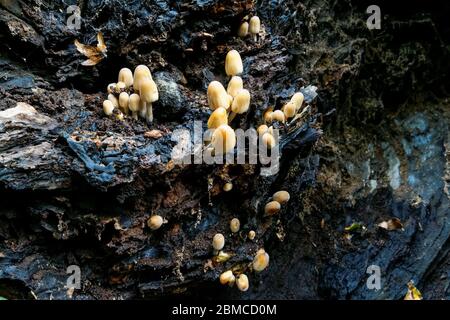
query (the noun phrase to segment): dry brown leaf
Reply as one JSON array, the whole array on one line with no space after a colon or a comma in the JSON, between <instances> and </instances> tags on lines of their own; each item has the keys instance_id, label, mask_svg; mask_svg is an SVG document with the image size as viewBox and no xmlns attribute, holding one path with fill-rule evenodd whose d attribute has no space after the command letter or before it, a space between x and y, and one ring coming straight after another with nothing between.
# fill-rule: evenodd
<instances>
[{"instance_id":1,"label":"dry brown leaf","mask_svg":"<svg viewBox=\"0 0 450 320\"><path fill-rule=\"evenodd\" d=\"M88 59L81 63L84 66L93 66L100 62L100 61L106 57L107 48L105 43L101 31L97 35L97 42L98 40L97 46L93 46L87 45L81 43L77 40L73 41L78 51L87 57Z\"/></svg>"},{"instance_id":2,"label":"dry brown leaf","mask_svg":"<svg viewBox=\"0 0 450 320\"><path fill-rule=\"evenodd\" d=\"M396 230L400 229L403 230L403 225L400 220L401 219L395 218L393 218L382 222L378 224L378 227L385 229L389 231Z\"/></svg>"},{"instance_id":3,"label":"dry brown leaf","mask_svg":"<svg viewBox=\"0 0 450 320\"><path fill-rule=\"evenodd\" d=\"M147 138L158 139L162 137L163 135L163 131L155 129L151 130L144 133L144 137Z\"/></svg>"}]
</instances>

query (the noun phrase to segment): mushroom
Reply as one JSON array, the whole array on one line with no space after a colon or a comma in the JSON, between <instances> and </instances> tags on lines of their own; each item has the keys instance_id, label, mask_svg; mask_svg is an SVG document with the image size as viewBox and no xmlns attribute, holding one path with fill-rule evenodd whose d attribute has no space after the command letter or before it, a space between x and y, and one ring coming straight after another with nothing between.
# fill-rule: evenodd
<instances>
[{"instance_id":1,"label":"mushroom","mask_svg":"<svg viewBox=\"0 0 450 320\"><path fill-rule=\"evenodd\" d=\"M157 215L153 215L148 219L147 223L148 227L152 230L156 230L160 228L164 222L163 218L161 216Z\"/></svg>"},{"instance_id":2,"label":"mushroom","mask_svg":"<svg viewBox=\"0 0 450 320\"><path fill-rule=\"evenodd\" d=\"M272 202L267 203L265 207L265 214L266 216L270 216L275 214L279 212L281 208L281 206L279 202L275 201L270 201Z\"/></svg>"},{"instance_id":3,"label":"mushroom","mask_svg":"<svg viewBox=\"0 0 450 320\"><path fill-rule=\"evenodd\" d=\"M150 70L147 66L143 65L139 65L135 68L134 73L133 84L134 90L135 92L139 92L141 83L144 79L148 79L152 80L152 78Z\"/></svg>"},{"instance_id":4,"label":"mushroom","mask_svg":"<svg viewBox=\"0 0 450 320\"><path fill-rule=\"evenodd\" d=\"M287 203L290 199L290 194L286 191L282 190L275 193L274 193L272 197L274 201L276 201L281 204L283 204Z\"/></svg>"},{"instance_id":5,"label":"mushroom","mask_svg":"<svg viewBox=\"0 0 450 320\"><path fill-rule=\"evenodd\" d=\"M243 89L243 81L241 77L237 76L233 76L230 80L227 87L227 93L233 97L233 99L237 95L239 91Z\"/></svg>"},{"instance_id":6,"label":"mushroom","mask_svg":"<svg viewBox=\"0 0 450 320\"><path fill-rule=\"evenodd\" d=\"M257 129L258 135L262 136L265 133L269 130L268 126L264 124L262 125L260 125Z\"/></svg>"},{"instance_id":7,"label":"mushroom","mask_svg":"<svg viewBox=\"0 0 450 320\"><path fill-rule=\"evenodd\" d=\"M123 68L119 71L118 78L118 82L123 82L127 88L131 87L133 84L133 75L132 71L128 68Z\"/></svg>"},{"instance_id":8,"label":"mushroom","mask_svg":"<svg viewBox=\"0 0 450 320\"><path fill-rule=\"evenodd\" d=\"M221 83L217 81L212 81L208 86L207 93L208 103L211 110L214 110L221 107L227 109L229 108L229 98L227 93L225 89Z\"/></svg>"},{"instance_id":9,"label":"mushroom","mask_svg":"<svg viewBox=\"0 0 450 320\"><path fill-rule=\"evenodd\" d=\"M296 92L292 97L290 101L295 104L296 110L296 112L298 112L302 105L304 100L304 96L303 93L299 92Z\"/></svg>"},{"instance_id":10,"label":"mushroom","mask_svg":"<svg viewBox=\"0 0 450 320\"><path fill-rule=\"evenodd\" d=\"M108 83L107 90L108 94L111 94L115 92L116 88L116 83L110 83L109 85Z\"/></svg>"},{"instance_id":11,"label":"mushroom","mask_svg":"<svg viewBox=\"0 0 450 320\"><path fill-rule=\"evenodd\" d=\"M272 120L273 108L271 107L269 108L265 111L263 115L264 121L268 123L272 122Z\"/></svg>"},{"instance_id":12,"label":"mushroom","mask_svg":"<svg viewBox=\"0 0 450 320\"><path fill-rule=\"evenodd\" d=\"M107 116L111 116L113 113L114 108L115 108L113 104L110 100L104 100L103 103L103 111Z\"/></svg>"},{"instance_id":13,"label":"mushroom","mask_svg":"<svg viewBox=\"0 0 450 320\"><path fill-rule=\"evenodd\" d=\"M294 117L294 116L296 113L297 109L295 103L291 101L292 102L290 102L283 106L283 111L286 119Z\"/></svg>"},{"instance_id":14,"label":"mushroom","mask_svg":"<svg viewBox=\"0 0 450 320\"><path fill-rule=\"evenodd\" d=\"M278 121L284 123L285 121L285 116L283 112L284 111L279 110L275 110L271 115L272 121Z\"/></svg>"},{"instance_id":15,"label":"mushroom","mask_svg":"<svg viewBox=\"0 0 450 320\"><path fill-rule=\"evenodd\" d=\"M264 146L268 149L272 149L276 144L275 137L274 139L273 135L268 132L267 132L262 135L261 140Z\"/></svg>"},{"instance_id":16,"label":"mushroom","mask_svg":"<svg viewBox=\"0 0 450 320\"><path fill-rule=\"evenodd\" d=\"M126 88L126 84L123 82L117 82L115 90L116 93L119 94L122 92L124 92Z\"/></svg>"},{"instance_id":17,"label":"mushroom","mask_svg":"<svg viewBox=\"0 0 450 320\"><path fill-rule=\"evenodd\" d=\"M257 233L253 230L250 230L248 234L248 238L251 240L253 240L255 238L256 234Z\"/></svg>"},{"instance_id":18,"label":"mushroom","mask_svg":"<svg viewBox=\"0 0 450 320\"><path fill-rule=\"evenodd\" d=\"M128 114L129 106L129 94L126 92L121 92L119 96L118 103L119 101L119 107L120 107L124 114Z\"/></svg>"},{"instance_id":19,"label":"mushroom","mask_svg":"<svg viewBox=\"0 0 450 320\"><path fill-rule=\"evenodd\" d=\"M223 249L225 243L225 239L223 235L219 233L218 233L214 235L212 243L214 249L218 251Z\"/></svg>"},{"instance_id":20,"label":"mushroom","mask_svg":"<svg viewBox=\"0 0 450 320\"><path fill-rule=\"evenodd\" d=\"M256 254L252 263L253 270L257 272L261 272L262 271L268 266L269 262L269 255L263 250L265 249L260 249L262 250L259 250L257 254Z\"/></svg>"},{"instance_id":21,"label":"mushroom","mask_svg":"<svg viewBox=\"0 0 450 320\"><path fill-rule=\"evenodd\" d=\"M227 75L229 76L233 76L241 74L243 71L243 66L241 58L239 52L235 50L231 50L227 53L225 61L225 70Z\"/></svg>"},{"instance_id":22,"label":"mushroom","mask_svg":"<svg viewBox=\"0 0 450 320\"><path fill-rule=\"evenodd\" d=\"M240 223L239 219L235 218L233 218L230 222L230 229L232 233L235 233L239 231L240 227Z\"/></svg>"},{"instance_id":23,"label":"mushroom","mask_svg":"<svg viewBox=\"0 0 450 320\"><path fill-rule=\"evenodd\" d=\"M208 129L214 129L224 124L228 124L228 117L227 112L225 108L220 107L216 109L215 109L210 116L207 123Z\"/></svg>"},{"instance_id":24,"label":"mushroom","mask_svg":"<svg viewBox=\"0 0 450 320\"><path fill-rule=\"evenodd\" d=\"M108 94L108 100L111 101L115 108L117 108L119 106L118 99L113 95L115 94Z\"/></svg>"},{"instance_id":25,"label":"mushroom","mask_svg":"<svg viewBox=\"0 0 450 320\"><path fill-rule=\"evenodd\" d=\"M223 191L228 192L232 190L233 186L234 185L230 182L227 182L223 187Z\"/></svg>"},{"instance_id":26,"label":"mushroom","mask_svg":"<svg viewBox=\"0 0 450 320\"><path fill-rule=\"evenodd\" d=\"M237 286L239 290L244 292L248 290L249 286L249 283L248 278L245 274L240 274L236 280L236 286Z\"/></svg>"},{"instance_id":27,"label":"mushroom","mask_svg":"<svg viewBox=\"0 0 450 320\"><path fill-rule=\"evenodd\" d=\"M236 144L236 136L234 130L229 126L224 124L218 127L213 133L211 143L213 147L215 154L225 154L233 150Z\"/></svg>"},{"instance_id":28,"label":"mushroom","mask_svg":"<svg viewBox=\"0 0 450 320\"><path fill-rule=\"evenodd\" d=\"M250 94L248 90L242 88L234 98L233 102L231 106L231 113L229 118L229 122L231 122L237 114L242 114L248 111L250 104Z\"/></svg>"},{"instance_id":29,"label":"mushroom","mask_svg":"<svg viewBox=\"0 0 450 320\"><path fill-rule=\"evenodd\" d=\"M144 79L140 82L140 86L139 89L141 102L142 106L145 104L146 112L145 116L147 123L152 123L153 121L153 114L152 103L158 100L159 96L156 84L152 79Z\"/></svg>"},{"instance_id":30,"label":"mushroom","mask_svg":"<svg viewBox=\"0 0 450 320\"><path fill-rule=\"evenodd\" d=\"M257 37L260 31L260 20L258 16L254 16L250 19L249 26L249 31L251 35L252 33L255 42L257 41Z\"/></svg>"},{"instance_id":31,"label":"mushroom","mask_svg":"<svg viewBox=\"0 0 450 320\"><path fill-rule=\"evenodd\" d=\"M136 120L138 119L138 113L140 105L140 97L138 94L134 93L129 96L129 103L128 105L129 109L132 113L132 118Z\"/></svg>"},{"instance_id":32,"label":"mushroom","mask_svg":"<svg viewBox=\"0 0 450 320\"><path fill-rule=\"evenodd\" d=\"M249 23L247 22L243 22L240 26L238 32L238 36L242 38L246 37L248 35Z\"/></svg>"},{"instance_id":33,"label":"mushroom","mask_svg":"<svg viewBox=\"0 0 450 320\"><path fill-rule=\"evenodd\" d=\"M234 276L232 271L230 270L224 272L220 275L219 280L222 285L227 285L225 284L233 285L235 281L235 276Z\"/></svg>"}]
</instances>

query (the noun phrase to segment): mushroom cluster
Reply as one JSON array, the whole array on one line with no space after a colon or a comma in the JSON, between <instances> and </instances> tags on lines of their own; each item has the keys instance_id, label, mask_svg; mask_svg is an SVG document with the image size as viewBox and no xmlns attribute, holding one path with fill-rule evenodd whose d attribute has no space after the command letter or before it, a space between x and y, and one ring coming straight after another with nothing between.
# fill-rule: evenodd
<instances>
[{"instance_id":1,"label":"mushroom cluster","mask_svg":"<svg viewBox=\"0 0 450 320\"><path fill-rule=\"evenodd\" d=\"M153 111L152 104L159 99L158 89L156 84L152 77L150 70L146 65L138 65L133 72L128 68L123 68L119 71L117 83L110 83L107 87L108 95L107 100L103 100L103 111L108 116L115 114L118 119L122 120L126 116L130 115L134 119L138 119L139 116L145 119L148 124L153 123Z\"/></svg>"},{"instance_id":2,"label":"mushroom cluster","mask_svg":"<svg viewBox=\"0 0 450 320\"><path fill-rule=\"evenodd\" d=\"M238 30L238 36L242 38L248 37L246 36L249 35L249 34L253 36L253 40L256 42L258 40L258 36L260 32L261 28L261 24L260 19L258 16L254 16L250 18L248 22L244 20L240 26Z\"/></svg>"},{"instance_id":3,"label":"mushroom cluster","mask_svg":"<svg viewBox=\"0 0 450 320\"><path fill-rule=\"evenodd\" d=\"M243 79L239 76L243 71L243 64L240 54L235 50L231 50L226 54L225 65L225 71L227 75L231 77L226 90L224 86L218 81L213 81L208 85L207 94L209 108L213 111L210 116L207 123L209 134L211 138L211 144L215 154L224 154L233 150L236 144L236 136L234 131L229 125L236 115L245 113L249 110L250 104L250 92L243 88Z\"/></svg>"},{"instance_id":4,"label":"mushroom cluster","mask_svg":"<svg viewBox=\"0 0 450 320\"><path fill-rule=\"evenodd\" d=\"M272 199L272 201L268 202L265 207L264 211L266 216L271 216L277 214L281 209L281 205L286 204L290 199L290 194L286 191L282 190L273 194Z\"/></svg>"}]
</instances>

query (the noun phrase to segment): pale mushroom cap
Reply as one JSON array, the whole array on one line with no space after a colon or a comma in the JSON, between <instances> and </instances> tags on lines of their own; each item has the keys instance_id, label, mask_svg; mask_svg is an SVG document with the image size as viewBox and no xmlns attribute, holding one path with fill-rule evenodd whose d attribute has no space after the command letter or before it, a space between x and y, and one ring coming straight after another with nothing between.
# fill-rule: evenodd
<instances>
[{"instance_id":1,"label":"pale mushroom cap","mask_svg":"<svg viewBox=\"0 0 450 320\"><path fill-rule=\"evenodd\" d=\"M276 201L272 201L268 203L267 203L265 207L265 214L271 216L269 215L273 215L279 212L281 208L281 204Z\"/></svg>"},{"instance_id":2,"label":"pale mushroom cap","mask_svg":"<svg viewBox=\"0 0 450 320\"><path fill-rule=\"evenodd\" d=\"M140 90L140 86L142 81L146 79L152 79L151 73L148 67L144 65L139 65L135 68L134 73L133 82L133 86L135 90Z\"/></svg>"},{"instance_id":3,"label":"pale mushroom cap","mask_svg":"<svg viewBox=\"0 0 450 320\"><path fill-rule=\"evenodd\" d=\"M116 87L116 92L119 93L125 90L126 88L126 86L124 82L117 82Z\"/></svg>"},{"instance_id":4,"label":"pale mushroom cap","mask_svg":"<svg viewBox=\"0 0 450 320\"><path fill-rule=\"evenodd\" d=\"M227 87L227 93L233 97L235 97L238 93L239 91L243 89L243 81L241 77L237 76L233 76L230 80Z\"/></svg>"},{"instance_id":5,"label":"pale mushroom cap","mask_svg":"<svg viewBox=\"0 0 450 320\"><path fill-rule=\"evenodd\" d=\"M217 250L222 250L224 246L225 242L225 239L223 235L219 233L218 233L214 235L212 243L214 249Z\"/></svg>"},{"instance_id":6,"label":"pale mushroom cap","mask_svg":"<svg viewBox=\"0 0 450 320\"><path fill-rule=\"evenodd\" d=\"M123 68L119 71L118 78L118 82L124 82L127 88L133 85L133 75L132 71L128 68Z\"/></svg>"},{"instance_id":7,"label":"pale mushroom cap","mask_svg":"<svg viewBox=\"0 0 450 320\"><path fill-rule=\"evenodd\" d=\"M255 255L252 265L254 271L259 272L263 271L269 264L269 256L266 252L262 252Z\"/></svg>"},{"instance_id":8,"label":"pale mushroom cap","mask_svg":"<svg viewBox=\"0 0 450 320\"><path fill-rule=\"evenodd\" d=\"M272 117L273 111L269 110L265 112L263 116L265 122L270 122L272 121Z\"/></svg>"},{"instance_id":9,"label":"pale mushroom cap","mask_svg":"<svg viewBox=\"0 0 450 320\"><path fill-rule=\"evenodd\" d=\"M296 110L297 112L301 107L302 106L304 99L304 95L300 92L298 92L294 94L291 99L291 102L295 104Z\"/></svg>"},{"instance_id":10,"label":"pale mushroom cap","mask_svg":"<svg viewBox=\"0 0 450 320\"><path fill-rule=\"evenodd\" d=\"M231 232L235 233L239 231L240 227L240 223L239 219L235 218L233 218L230 222L230 228Z\"/></svg>"},{"instance_id":11,"label":"pale mushroom cap","mask_svg":"<svg viewBox=\"0 0 450 320\"><path fill-rule=\"evenodd\" d=\"M108 100L112 102L114 106L114 107L118 107L119 106L118 101L118 100L113 94L109 94L108 96Z\"/></svg>"},{"instance_id":12,"label":"pale mushroom cap","mask_svg":"<svg viewBox=\"0 0 450 320\"><path fill-rule=\"evenodd\" d=\"M129 109L134 112L140 111L139 110L140 96L137 94L134 93L130 95L129 100Z\"/></svg>"},{"instance_id":13,"label":"pale mushroom cap","mask_svg":"<svg viewBox=\"0 0 450 320\"><path fill-rule=\"evenodd\" d=\"M296 105L292 102L290 102L285 105L284 104L283 111L286 119L287 118L292 118L295 114L297 110Z\"/></svg>"},{"instance_id":14,"label":"pale mushroom cap","mask_svg":"<svg viewBox=\"0 0 450 320\"><path fill-rule=\"evenodd\" d=\"M260 125L257 129L258 135L262 135L268 131L269 129L267 125L263 124L264 125Z\"/></svg>"},{"instance_id":15,"label":"pale mushroom cap","mask_svg":"<svg viewBox=\"0 0 450 320\"><path fill-rule=\"evenodd\" d=\"M235 50L231 50L227 53L225 63L225 70L227 75L229 76L233 76L241 74L243 71L243 66L241 58L239 52Z\"/></svg>"},{"instance_id":16,"label":"pale mushroom cap","mask_svg":"<svg viewBox=\"0 0 450 320\"><path fill-rule=\"evenodd\" d=\"M207 125L209 129L214 129L224 124L228 124L228 117L227 112L225 108L220 107L213 111L208 120L208 121Z\"/></svg>"},{"instance_id":17,"label":"pale mushroom cap","mask_svg":"<svg viewBox=\"0 0 450 320\"><path fill-rule=\"evenodd\" d=\"M111 83L109 84L108 84L107 88L107 92L110 93L111 93L115 92L116 88L116 83Z\"/></svg>"},{"instance_id":18,"label":"pale mushroom cap","mask_svg":"<svg viewBox=\"0 0 450 320\"><path fill-rule=\"evenodd\" d=\"M159 96L156 83L153 80L149 79L144 79L141 83L139 88L140 96L141 100L147 103L152 103L158 100Z\"/></svg>"},{"instance_id":19,"label":"pale mushroom cap","mask_svg":"<svg viewBox=\"0 0 450 320\"><path fill-rule=\"evenodd\" d=\"M119 96L119 106L122 108L128 108L129 102L129 97L128 93L124 92L122 92Z\"/></svg>"},{"instance_id":20,"label":"pale mushroom cap","mask_svg":"<svg viewBox=\"0 0 450 320\"><path fill-rule=\"evenodd\" d=\"M214 110L221 107L227 109L228 109L229 105L229 98L227 93L225 89L221 83L217 81L212 81L208 86L207 92L208 102L209 106L211 110Z\"/></svg>"},{"instance_id":21,"label":"pale mushroom cap","mask_svg":"<svg viewBox=\"0 0 450 320\"><path fill-rule=\"evenodd\" d=\"M242 38L246 37L248 35L249 23L247 22L243 22L240 26L238 32L238 36Z\"/></svg>"},{"instance_id":22,"label":"pale mushroom cap","mask_svg":"<svg viewBox=\"0 0 450 320\"><path fill-rule=\"evenodd\" d=\"M267 132L263 134L261 139L264 146L268 149L272 149L276 144L275 137L274 139L273 135L268 132Z\"/></svg>"},{"instance_id":23,"label":"pale mushroom cap","mask_svg":"<svg viewBox=\"0 0 450 320\"><path fill-rule=\"evenodd\" d=\"M232 190L233 186L234 185L230 182L226 183L223 187L223 190L226 192L228 192Z\"/></svg>"},{"instance_id":24,"label":"pale mushroom cap","mask_svg":"<svg viewBox=\"0 0 450 320\"><path fill-rule=\"evenodd\" d=\"M230 126L226 125L221 125L214 131L211 142L212 145L216 154L224 154L229 152L235 148L236 142L236 136L234 130Z\"/></svg>"},{"instance_id":25,"label":"pale mushroom cap","mask_svg":"<svg viewBox=\"0 0 450 320\"><path fill-rule=\"evenodd\" d=\"M248 238L251 240L253 240L255 238L256 234L257 233L253 230L250 230L248 234Z\"/></svg>"},{"instance_id":26,"label":"pale mushroom cap","mask_svg":"<svg viewBox=\"0 0 450 320\"><path fill-rule=\"evenodd\" d=\"M231 108L232 112L234 112L240 114L247 112L249 108L250 104L250 94L248 90L242 88L234 98Z\"/></svg>"},{"instance_id":27,"label":"pale mushroom cap","mask_svg":"<svg viewBox=\"0 0 450 320\"><path fill-rule=\"evenodd\" d=\"M150 217L147 222L148 227L152 230L156 230L160 228L162 225L164 221L162 217L158 215L154 215Z\"/></svg>"},{"instance_id":28,"label":"pale mushroom cap","mask_svg":"<svg viewBox=\"0 0 450 320\"><path fill-rule=\"evenodd\" d=\"M273 121L285 122L285 117L284 113L280 110L275 110L272 114L271 116Z\"/></svg>"},{"instance_id":29,"label":"pale mushroom cap","mask_svg":"<svg viewBox=\"0 0 450 320\"><path fill-rule=\"evenodd\" d=\"M249 282L248 278L245 274L240 274L236 280L236 286L237 286L239 290L244 292L248 290L249 286Z\"/></svg>"},{"instance_id":30,"label":"pale mushroom cap","mask_svg":"<svg viewBox=\"0 0 450 320\"><path fill-rule=\"evenodd\" d=\"M104 100L103 103L103 110L105 114L105 115L109 116L112 115L114 108L115 108L113 104L110 100Z\"/></svg>"},{"instance_id":31,"label":"pale mushroom cap","mask_svg":"<svg viewBox=\"0 0 450 320\"><path fill-rule=\"evenodd\" d=\"M234 276L232 271L230 270L229 270L222 273L219 278L221 284L224 285L235 281L235 276Z\"/></svg>"},{"instance_id":32,"label":"pale mushroom cap","mask_svg":"<svg viewBox=\"0 0 450 320\"><path fill-rule=\"evenodd\" d=\"M290 199L290 194L286 191L282 190L273 194L273 200L279 202L280 204L284 204L288 202Z\"/></svg>"},{"instance_id":33,"label":"pale mushroom cap","mask_svg":"<svg viewBox=\"0 0 450 320\"><path fill-rule=\"evenodd\" d=\"M258 16L254 16L250 19L249 26L249 32L252 34L258 34L260 31L260 20Z\"/></svg>"}]
</instances>

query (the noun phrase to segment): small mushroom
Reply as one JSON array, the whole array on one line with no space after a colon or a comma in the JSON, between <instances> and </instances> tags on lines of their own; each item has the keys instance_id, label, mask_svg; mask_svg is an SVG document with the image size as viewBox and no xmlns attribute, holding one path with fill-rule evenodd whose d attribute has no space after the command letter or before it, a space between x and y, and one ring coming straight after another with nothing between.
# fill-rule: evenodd
<instances>
[{"instance_id":1,"label":"small mushroom","mask_svg":"<svg viewBox=\"0 0 450 320\"><path fill-rule=\"evenodd\" d=\"M220 107L220 108L215 109L210 116L207 123L208 129L214 129L222 125L227 124L228 124L228 117L227 112L225 108Z\"/></svg>"},{"instance_id":2,"label":"small mushroom","mask_svg":"<svg viewBox=\"0 0 450 320\"><path fill-rule=\"evenodd\" d=\"M116 83L110 83L109 85L108 83L107 90L108 94L111 94L115 92L116 88Z\"/></svg>"},{"instance_id":3,"label":"small mushroom","mask_svg":"<svg viewBox=\"0 0 450 320\"><path fill-rule=\"evenodd\" d=\"M262 271L268 266L269 262L269 255L262 249L263 250L259 250L257 254L256 254L252 263L253 270L257 272L261 272Z\"/></svg>"},{"instance_id":4,"label":"small mushroom","mask_svg":"<svg viewBox=\"0 0 450 320\"><path fill-rule=\"evenodd\" d=\"M273 200L279 202L277 203L283 204L287 203L290 199L290 194L286 191L282 190L273 194Z\"/></svg>"},{"instance_id":5,"label":"small mushroom","mask_svg":"<svg viewBox=\"0 0 450 320\"><path fill-rule=\"evenodd\" d=\"M283 106L283 111L286 119L291 118L295 116L297 110L296 107L295 103L293 103L292 101Z\"/></svg>"},{"instance_id":6,"label":"small mushroom","mask_svg":"<svg viewBox=\"0 0 450 320\"><path fill-rule=\"evenodd\" d=\"M274 139L273 135L268 132L267 132L263 134L261 138L262 144L268 149L272 149L276 144L275 137Z\"/></svg>"},{"instance_id":7,"label":"small mushroom","mask_svg":"<svg viewBox=\"0 0 450 320\"><path fill-rule=\"evenodd\" d=\"M126 84L123 82L117 82L115 90L116 93L119 94L122 92L124 92L126 89Z\"/></svg>"},{"instance_id":8,"label":"small mushroom","mask_svg":"<svg viewBox=\"0 0 450 320\"><path fill-rule=\"evenodd\" d=\"M250 19L249 26L249 31L251 35L252 33L255 42L257 41L257 37L260 31L260 27L261 25L260 20L258 16L254 16Z\"/></svg>"},{"instance_id":9,"label":"small mushroom","mask_svg":"<svg viewBox=\"0 0 450 320\"><path fill-rule=\"evenodd\" d=\"M257 129L258 135L262 136L265 133L269 130L268 126L264 124L262 125L260 125Z\"/></svg>"},{"instance_id":10,"label":"small mushroom","mask_svg":"<svg viewBox=\"0 0 450 320\"><path fill-rule=\"evenodd\" d=\"M240 223L239 219L235 218L233 218L230 222L230 229L232 233L235 233L239 231L240 227Z\"/></svg>"},{"instance_id":11,"label":"small mushroom","mask_svg":"<svg viewBox=\"0 0 450 320\"><path fill-rule=\"evenodd\" d=\"M253 240L255 238L256 234L257 233L253 230L250 230L248 234L248 238L251 240Z\"/></svg>"},{"instance_id":12,"label":"small mushroom","mask_svg":"<svg viewBox=\"0 0 450 320\"><path fill-rule=\"evenodd\" d=\"M129 96L129 103L128 105L129 109L132 113L132 118L137 120L138 118L138 114L140 103L140 96L137 94L134 93Z\"/></svg>"},{"instance_id":13,"label":"small mushroom","mask_svg":"<svg viewBox=\"0 0 450 320\"><path fill-rule=\"evenodd\" d=\"M144 79L140 84L140 88L139 88L141 103L145 103L146 112L146 116L145 116L147 123L152 123L153 121L153 114L152 103L158 100L159 96L156 84L152 79Z\"/></svg>"},{"instance_id":14,"label":"small mushroom","mask_svg":"<svg viewBox=\"0 0 450 320\"><path fill-rule=\"evenodd\" d=\"M219 233L218 233L214 235L212 243L214 249L218 251L223 249L225 243L225 239L223 235Z\"/></svg>"},{"instance_id":15,"label":"small mushroom","mask_svg":"<svg viewBox=\"0 0 450 320\"><path fill-rule=\"evenodd\" d=\"M235 50L231 50L227 53L225 63L225 70L227 75L230 76L235 76L241 74L243 71L243 66L241 58L239 52Z\"/></svg>"},{"instance_id":16,"label":"small mushroom","mask_svg":"<svg viewBox=\"0 0 450 320\"><path fill-rule=\"evenodd\" d=\"M108 100L111 101L115 108L118 108L119 106L118 99L113 95L115 94L108 94Z\"/></svg>"},{"instance_id":17,"label":"small mushroom","mask_svg":"<svg viewBox=\"0 0 450 320\"><path fill-rule=\"evenodd\" d=\"M296 112L298 112L302 105L304 100L304 95L300 92L296 92L292 97L290 101L294 104L296 108Z\"/></svg>"},{"instance_id":18,"label":"small mushroom","mask_svg":"<svg viewBox=\"0 0 450 320\"><path fill-rule=\"evenodd\" d=\"M148 219L147 223L148 227L152 230L156 230L160 228L164 222L163 218L161 216L157 215L153 215Z\"/></svg>"},{"instance_id":19,"label":"small mushroom","mask_svg":"<svg viewBox=\"0 0 450 320\"><path fill-rule=\"evenodd\" d=\"M265 215L267 216L271 216L278 213L280 211L281 207L280 203L276 201L272 201L268 203L267 203L265 207Z\"/></svg>"},{"instance_id":20,"label":"small mushroom","mask_svg":"<svg viewBox=\"0 0 450 320\"><path fill-rule=\"evenodd\" d=\"M275 110L272 114L272 121L278 121L284 123L285 121L285 116L283 112L284 111L279 110Z\"/></svg>"},{"instance_id":21,"label":"small mushroom","mask_svg":"<svg viewBox=\"0 0 450 320\"><path fill-rule=\"evenodd\" d=\"M227 87L227 92L233 99L237 95L239 91L243 89L243 81L241 77L237 76L233 76L230 80Z\"/></svg>"},{"instance_id":22,"label":"small mushroom","mask_svg":"<svg viewBox=\"0 0 450 320\"><path fill-rule=\"evenodd\" d=\"M236 285L239 290L244 292L248 290L249 286L249 282L248 277L244 274L242 274L238 276L236 280Z\"/></svg>"},{"instance_id":23,"label":"small mushroom","mask_svg":"<svg viewBox=\"0 0 450 320\"><path fill-rule=\"evenodd\" d=\"M104 100L103 103L103 111L107 116L111 116L113 113L114 108L115 108L113 104L110 100Z\"/></svg>"},{"instance_id":24,"label":"small mushroom","mask_svg":"<svg viewBox=\"0 0 450 320\"><path fill-rule=\"evenodd\" d=\"M238 36L242 38L244 38L248 35L249 23L247 22L243 22L240 26L238 32Z\"/></svg>"},{"instance_id":25,"label":"small mushroom","mask_svg":"<svg viewBox=\"0 0 450 320\"><path fill-rule=\"evenodd\" d=\"M125 84L126 88L128 88L133 85L133 75L132 71L128 68L123 68L119 71L118 78L118 82L121 82Z\"/></svg>"},{"instance_id":26,"label":"small mushroom","mask_svg":"<svg viewBox=\"0 0 450 320\"><path fill-rule=\"evenodd\" d=\"M139 92L141 84L141 83L144 79L148 79L152 80L152 78L150 70L147 66L143 65L139 65L135 68L134 72L133 83L133 87L135 92Z\"/></svg>"},{"instance_id":27,"label":"small mushroom","mask_svg":"<svg viewBox=\"0 0 450 320\"><path fill-rule=\"evenodd\" d=\"M231 113L229 118L229 122L231 122L237 114L242 114L248 111L250 104L250 94L248 90L244 89L243 89L238 92L238 93L234 98L234 99L231 106Z\"/></svg>"},{"instance_id":28,"label":"small mushroom","mask_svg":"<svg viewBox=\"0 0 450 320\"><path fill-rule=\"evenodd\" d=\"M211 110L214 110L220 107L227 109L229 108L230 101L227 93L225 89L221 83L217 81L212 81L208 86L207 93L208 103Z\"/></svg>"},{"instance_id":29,"label":"small mushroom","mask_svg":"<svg viewBox=\"0 0 450 320\"><path fill-rule=\"evenodd\" d=\"M225 154L233 150L236 144L236 136L234 130L230 126L226 125L222 125L215 129L212 137L211 144L212 144L215 154Z\"/></svg>"},{"instance_id":30,"label":"small mushroom","mask_svg":"<svg viewBox=\"0 0 450 320\"><path fill-rule=\"evenodd\" d=\"M235 281L235 276L234 276L232 271L230 270L224 272L220 275L219 280L222 285L227 285L225 284L233 285Z\"/></svg>"},{"instance_id":31,"label":"small mushroom","mask_svg":"<svg viewBox=\"0 0 450 320\"><path fill-rule=\"evenodd\" d=\"M230 182L227 182L223 187L223 191L228 192L232 190L233 186L234 185Z\"/></svg>"},{"instance_id":32,"label":"small mushroom","mask_svg":"<svg viewBox=\"0 0 450 320\"><path fill-rule=\"evenodd\" d=\"M128 114L129 106L129 94L126 92L121 92L119 96L118 102L119 100L119 106L124 114Z\"/></svg>"}]
</instances>

